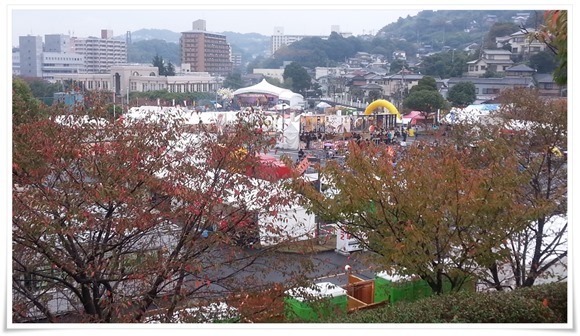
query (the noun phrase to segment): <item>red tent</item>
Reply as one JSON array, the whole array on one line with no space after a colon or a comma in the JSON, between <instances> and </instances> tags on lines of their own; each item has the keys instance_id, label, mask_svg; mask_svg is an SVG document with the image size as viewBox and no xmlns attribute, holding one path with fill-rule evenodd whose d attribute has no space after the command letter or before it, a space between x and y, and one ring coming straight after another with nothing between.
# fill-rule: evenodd
<instances>
[{"instance_id":1,"label":"red tent","mask_svg":"<svg viewBox=\"0 0 580 336\"><path fill-rule=\"evenodd\" d=\"M408 123L411 125L416 125L417 121L418 120L433 119L435 115L435 113L428 113L426 118L424 112L416 111L412 111L406 115L402 116L403 120L403 123L407 124Z\"/></svg>"},{"instance_id":2,"label":"red tent","mask_svg":"<svg viewBox=\"0 0 580 336\"><path fill-rule=\"evenodd\" d=\"M270 181L282 179L291 177L292 173L291 168L286 166L282 161L271 155L259 153L258 155L260 160L260 166L255 168L252 167L247 170L247 175L250 176Z\"/></svg>"}]
</instances>

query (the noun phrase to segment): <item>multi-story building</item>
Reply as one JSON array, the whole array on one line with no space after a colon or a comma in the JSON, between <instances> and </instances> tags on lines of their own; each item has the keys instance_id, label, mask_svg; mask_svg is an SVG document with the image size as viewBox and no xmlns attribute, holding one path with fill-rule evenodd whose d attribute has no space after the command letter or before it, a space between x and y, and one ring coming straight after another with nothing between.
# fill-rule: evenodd
<instances>
[{"instance_id":1,"label":"multi-story building","mask_svg":"<svg viewBox=\"0 0 580 336\"><path fill-rule=\"evenodd\" d=\"M468 68L467 76L480 76L484 74L488 71L499 73L503 73L507 69L511 67L514 63L511 59L511 52L506 50L500 49L485 49L482 51L482 55L479 59L467 62Z\"/></svg>"},{"instance_id":2,"label":"multi-story building","mask_svg":"<svg viewBox=\"0 0 580 336\"><path fill-rule=\"evenodd\" d=\"M49 80L53 79L54 74L61 74L84 73L85 72L85 63L84 56L79 54L71 53L47 52L43 52L41 57L42 63L42 78Z\"/></svg>"},{"instance_id":3,"label":"multi-story building","mask_svg":"<svg viewBox=\"0 0 580 336\"><path fill-rule=\"evenodd\" d=\"M73 47L72 42L70 36L61 34L47 34L44 38L44 49L43 47L44 52L65 53L70 53L73 51Z\"/></svg>"},{"instance_id":4,"label":"multi-story building","mask_svg":"<svg viewBox=\"0 0 580 336\"><path fill-rule=\"evenodd\" d=\"M232 52L231 55L231 59L233 68L238 68L242 66L242 54L239 52Z\"/></svg>"},{"instance_id":5,"label":"multi-story building","mask_svg":"<svg viewBox=\"0 0 580 336\"><path fill-rule=\"evenodd\" d=\"M82 73L86 72L85 59L83 55L74 52L72 40L70 36L61 34L48 34L44 36L44 44L42 56L42 77L49 80L53 79L53 74Z\"/></svg>"},{"instance_id":6,"label":"multi-story building","mask_svg":"<svg viewBox=\"0 0 580 336\"><path fill-rule=\"evenodd\" d=\"M43 51L43 42L41 36L33 36L29 35L27 36L20 36L19 39L20 71L20 75L24 77L42 77L42 60L41 56Z\"/></svg>"},{"instance_id":7,"label":"multi-story building","mask_svg":"<svg viewBox=\"0 0 580 336\"><path fill-rule=\"evenodd\" d=\"M193 30L181 33L180 41L181 55L181 65L188 64L192 72L207 72L216 75L228 75L233 70L233 63L231 59L231 48L226 40L226 36L222 34L207 32L205 26L205 20L196 20L192 25Z\"/></svg>"},{"instance_id":8,"label":"multi-story building","mask_svg":"<svg viewBox=\"0 0 580 336\"><path fill-rule=\"evenodd\" d=\"M529 35L535 31L534 29L528 29L528 31L526 32L521 31L511 34L507 42L510 44L512 53L517 54L532 55L543 51L547 48L546 44L539 41Z\"/></svg>"},{"instance_id":9,"label":"multi-story building","mask_svg":"<svg viewBox=\"0 0 580 336\"><path fill-rule=\"evenodd\" d=\"M113 66L127 63L127 48L126 41L113 39L112 32L111 30L101 30L101 38L94 37L80 38L72 38L74 52L83 55L85 59L86 71L89 73L107 73L111 68Z\"/></svg>"},{"instance_id":10,"label":"multi-story building","mask_svg":"<svg viewBox=\"0 0 580 336\"><path fill-rule=\"evenodd\" d=\"M12 53L12 75L15 76L20 76L20 51L18 50L13 50Z\"/></svg>"},{"instance_id":11,"label":"multi-story building","mask_svg":"<svg viewBox=\"0 0 580 336\"><path fill-rule=\"evenodd\" d=\"M281 82L284 82L283 74L285 70L284 68L278 69L277 69L276 69L255 68L254 70L253 68L253 74L260 74L264 76L264 77L268 77L277 79Z\"/></svg>"},{"instance_id":12,"label":"multi-story building","mask_svg":"<svg viewBox=\"0 0 580 336\"><path fill-rule=\"evenodd\" d=\"M286 46L303 39L307 37L318 37L322 39L328 39L328 36L304 35L284 35L284 27L274 27L274 33L271 37L271 51L272 55L279 49L284 46Z\"/></svg>"}]
</instances>

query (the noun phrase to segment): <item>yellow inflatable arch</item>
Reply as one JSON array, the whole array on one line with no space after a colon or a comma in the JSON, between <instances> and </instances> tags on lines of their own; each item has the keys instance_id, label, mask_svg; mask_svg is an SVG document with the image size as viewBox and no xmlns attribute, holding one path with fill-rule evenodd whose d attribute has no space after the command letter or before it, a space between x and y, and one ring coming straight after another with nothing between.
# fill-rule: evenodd
<instances>
[{"instance_id":1,"label":"yellow inflatable arch","mask_svg":"<svg viewBox=\"0 0 580 336\"><path fill-rule=\"evenodd\" d=\"M370 115L373 111L375 109L380 106L385 107L391 114L395 114L396 115L398 119L403 119L402 118L397 109L394 105L386 100L376 100L367 106L367 107L364 112L364 115Z\"/></svg>"}]
</instances>

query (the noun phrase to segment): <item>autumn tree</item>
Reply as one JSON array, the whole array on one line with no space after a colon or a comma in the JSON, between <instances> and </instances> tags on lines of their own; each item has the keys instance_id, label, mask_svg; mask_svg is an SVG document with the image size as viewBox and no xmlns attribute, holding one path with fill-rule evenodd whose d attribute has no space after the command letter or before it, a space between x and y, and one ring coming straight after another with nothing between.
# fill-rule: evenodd
<instances>
[{"instance_id":1,"label":"autumn tree","mask_svg":"<svg viewBox=\"0 0 580 336\"><path fill-rule=\"evenodd\" d=\"M282 254L268 255L276 245L291 238L273 223L282 217L281 207L293 205L295 196L282 187L282 183L255 178L247 172L260 168L257 153L266 151L273 144L269 136L255 131L256 119L251 117L240 117L237 123L217 130L210 125L186 124L184 115L152 114L143 119L125 118L115 122L102 122L93 117L86 119L74 114L65 122L55 116L17 126L14 131L12 249L12 318L14 322L42 321L59 322L64 313L75 322L143 322L154 308L162 321L169 321L175 310L233 297L241 304L254 293L273 285L266 272L277 272L279 280L291 285L296 278L304 276L301 272L285 273L287 265ZM94 109L105 108L97 104Z\"/></svg>"},{"instance_id":2,"label":"autumn tree","mask_svg":"<svg viewBox=\"0 0 580 336\"><path fill-rule=\"evenodd\" d=\"M505 263L497 262L497 266L490 270L490 284L496 288L507 287L522 287L531 286L543 278L553 276L552 270L555 265L566 268L568 251L567 208L568 199L567 170L567 103L566 99L547 99L540 96L536 90L523 88L504 90L500 95L501 108L493 114L499 126L506 133L518 164L527 181L522 187L520 200L533 214L532 219L527 222L526 227L509 241L504 247L510 251L509 258ZM499 274L507 268L507 274Z\"/></svg>"},{"instance_id":3,"label":"autumn tree","mask_svg":"<svg viewBox=\"0 0 580 336\"><path fill-rule=\"evenodd\" d=\"M452 290L459 290L468 280L481 277L486 266L498 254L503 254L502 242L520 229L524 222L509 221L512 217L520 214L523 209L511 196L521 184L521 176L514 161L502 152L489 152L484 149L490 144L480 143L479 151L469 147L457 149L454 143L414 146L391 156L384 145L360 147L352 142L349 148L349 156L344 167L331 163L321 168L321 174L328 183L328 192L321 193L311 186L297 183L296 188L306 195L312 205L312 209L323 221L336 223L345 231L357 238L363 246L374 253L375 261L388 272L406 276L417 276L427 281L435 293L442 293L444 284L450 284ZM502 150L509 151L509 146L505 145Z\"/></svg>"},{"instance_id":4,"label":"autumn tree","mask_svg":"<svg viewBox=\"0 0 580 336\"><path fill-rule=\"evenodd\" d=\"M537 31L530 34L536 39L545 43L550 51L555 54L558 60L558 65L553 74L555 82L560 85L565 85L567 82L567 38L568 34L567 27L567 10L549 10L544 13L544 25Z\"/></svg>"}]
</instances>

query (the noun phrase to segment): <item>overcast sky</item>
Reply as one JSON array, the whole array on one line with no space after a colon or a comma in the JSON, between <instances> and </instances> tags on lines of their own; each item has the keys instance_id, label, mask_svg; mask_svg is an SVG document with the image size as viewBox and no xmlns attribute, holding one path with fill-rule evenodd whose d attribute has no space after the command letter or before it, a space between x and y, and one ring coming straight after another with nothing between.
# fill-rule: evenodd
<instances>
[{"instance_id":1,"label":"overcast sky","mask_svg":"<svg viewBox=\"0 0 580 336\"><path fill-rule=\"evenodd\" d=\"M468 4L454 0L441 3L423 0L414 0L398 1L396 5L389 5L387 1L365 0L363 5L350 1L333 0L332 5L319 1L294 0L285 4L262 1L252 1L253 5L246 4L226 5L220 0L212 0L210 4L196 4L200 1L182 1L189 4L164 5L161 1L154 5L147 1L140 1L138 6L124 1L101 0L96 4L87 4L74 1L61 0L58 5L51 4L33 5L27 0L7 0L10 4L7 14L13 47L18 44L18 37L25 35L68 34L80 37L99 36L101 29L112 29L115 36L142 29L166 29L176 32L191 30L192 22L198 19L205 19L207 30L213 32L232 31L242 33L257 33L268 36L272 35L275 27L283 27L285 35L330 35L332 25L338 25L341 32L349 32L355 35L375 33L387 24L397 21L399 17L413 16L423 9L528 9L540 6L532 0L524 1L514 0L506 7L505 1L489 0L480 5L472 1Z\"/></svg>"},{"instance_id":2,"label":"overcast sky","mask_svg":"<svg viewBox=\"0 0 580 336\"><path fill-rule=\"evenodd\" d=\"M339 10L293 9L283 10L261 9L239 9L235 10L221 9L170 9L160 10L139 8L131 10L110 9L106 10L82 10L64 9L23 10L17 9L12 11L12 33L13 45L18 44L18 37L26 35L68 34L80 37L99 36L101 29L111 29L115 35L122 35L129 31L135 31L141 29L166 29L176 32L191 30L193 20L205 19L207 31L218 32L230 31L242 33L257 33L268 36L272 35L275 27L282 26L286 35L330 35L332 25L338 25L341 32L350 32L356 35L374 33L386 25L408 15L416 15L420 10L398 10L394 9L368 10Z\"/></svg>"}]
</instances>

